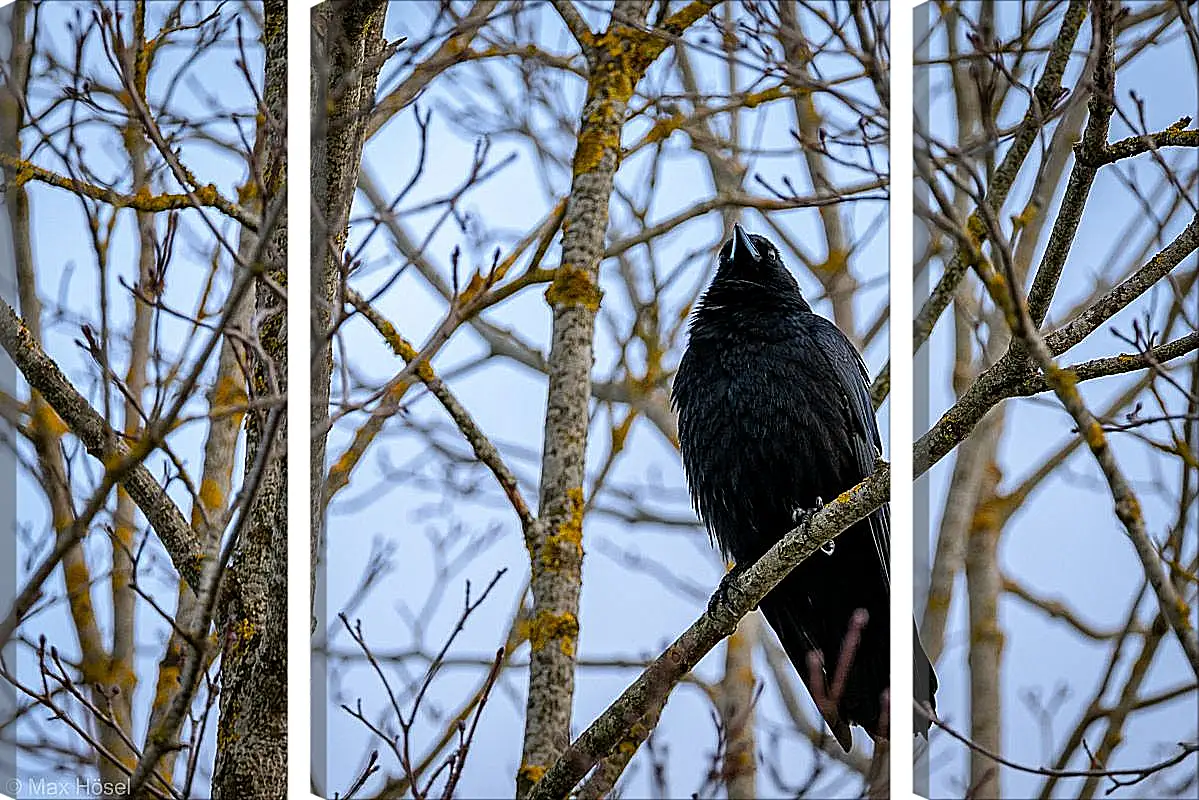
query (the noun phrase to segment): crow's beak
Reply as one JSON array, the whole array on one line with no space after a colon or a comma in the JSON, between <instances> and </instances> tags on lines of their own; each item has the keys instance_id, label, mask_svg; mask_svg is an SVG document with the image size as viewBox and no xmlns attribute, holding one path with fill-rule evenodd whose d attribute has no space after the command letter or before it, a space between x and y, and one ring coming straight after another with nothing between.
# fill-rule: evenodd
<instances>
[{"instance_id":1,"label":"crow's beak","mask_svg":"<svg viewBox=\"0 0 1199 800\"><path fill-rule=\"evenodd\" d=\"M733 233L733 246L731 252L731 261L736 262L739 258L739 254L743 251L747 254L750 260L755 262L759 260L759 253L749 237L739 223L735 223Z\"/></svg>"}]
</instances>

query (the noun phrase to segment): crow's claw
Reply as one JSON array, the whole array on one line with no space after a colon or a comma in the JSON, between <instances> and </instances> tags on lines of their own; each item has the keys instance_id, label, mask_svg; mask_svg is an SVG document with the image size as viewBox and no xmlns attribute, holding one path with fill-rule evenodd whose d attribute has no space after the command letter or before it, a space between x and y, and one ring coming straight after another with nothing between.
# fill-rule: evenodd
<instances>
[{"instance_id":1,"label":"crow's claw","mask_svg":"<svg viewBox=\"0 0 1199 800\"><path fill-rule=\"evenodd\" d=\"M810 521L813 516L825 507L825 505L821 497L817 496L815 500L814 508L797 508L792 511L792 520L796 527L806 526Z\"/></svg>"},{"instance_id":2,"label":"crow's claw","mask_svg":"<svg viewBox=\"0 0 1199 800\"><path fill-rule=\"evenodd\" d=\"M736 582L748 567L740 564L736 564L725 573L709 600L707 608L709 614L715 614L720 606L731 607L733 593L740 593L740 589L735 586Z\"/></svg>"},{"instance_id":3,"label":"crow's claw","mask_svg":"<svg viewBox=\"0 0 1199 800\"><path fill-rule=\"evenodd\" d=\"M792 514L792 520L795 526L805 528L809 525L814 515L824 508L825 505L821 497L817 496L813 508L806 509L800 508L794 510ZM827 555L833 554L835 545L831 540L820 547L821 552Z\"/></svg>"}]
</instances>

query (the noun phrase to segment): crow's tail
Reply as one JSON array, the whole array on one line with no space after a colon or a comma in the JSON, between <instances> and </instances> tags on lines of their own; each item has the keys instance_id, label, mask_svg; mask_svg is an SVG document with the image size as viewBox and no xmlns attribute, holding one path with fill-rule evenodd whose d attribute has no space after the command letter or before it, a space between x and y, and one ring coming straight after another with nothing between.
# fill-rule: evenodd
<instances>
[{"instance_id":1,"label":"crow's tail","mask_svg":"<svg viewBox=\"0 0 1199 800\"><path fill-rule=\"evenodd\" d=\"M809 661L810 654L818 650L809 631L805 627L796 611L804 606L789 597L788 579L764 598L760 605L761 611L776 634L789 658L813 699L819 712L841 748L847 753L852 749L851 721L835 699L829 696L830 687L823 685L832 679L832 669L825 670L818 668L814 671ZM820 663L824 663L824 653L820 651Z\"/></svg>"},{"instance_id":2,"label":"crow's tail","mask_svg":"<svg viewBox=\"0 0 1199 800\"><path fill-rule=\"evenodd\" d=\"M862 725L873 738L881 735L882 695L890 683L888 634L885 608L875 608L879 620L857 632L856 653L845 650L847 624L830 624L831 614L818 620L804 619L798 611L806 607L790 576L762 600L761 609L807 688L826 723L843 750L850 752L852 745L851 724ZM935 693L939 683L913 623L913 696L921 706L935 712ZM848 679L843 681L838 696L832 697L838 664L842 659L851 664ZM913 733L928 737L930 719L917 711L913 715ZM809 661L810 654L819 649L822 668L814 672Z\"/></svg>"}]
</instances>

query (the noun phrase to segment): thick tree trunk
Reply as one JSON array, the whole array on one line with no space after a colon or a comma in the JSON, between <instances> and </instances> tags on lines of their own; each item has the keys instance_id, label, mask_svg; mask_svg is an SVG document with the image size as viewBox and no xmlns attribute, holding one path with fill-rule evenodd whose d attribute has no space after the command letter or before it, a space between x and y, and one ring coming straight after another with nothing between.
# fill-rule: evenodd
<instances>
[{"instance_id":1,"label":"thick tree trunk","mask_svg":"<svg viewBox=\"0 0 1199 800\"><path fill-rule=\"evenodd\" d=\"M545 298L553 310L538 522L527 538L532 571L531 655L522 762L517 775L517 797L524 797L570 744L570 727L579 627L578 616L583 554L583 482L589 417L595 320L600 305L599 268L604 252L610 199L621 154L621 136L630 97L646 70L666 48L669 39L647 34L633 25L645 22L648 6L636 8L630 24L614 19L602 35L592 34L571 4L558 4L559 11L588 59L588 83L572 165L573 179L563 221L562 258ZM715 3L696 1L662 23L671 34L679 35Z\"/></svg>"},{"instance_id":2,"label":"thick tree trunk","mask_svg":"<svg viewBox=\"0 0 1199 800\"><path fill-rule=\"evenodd\" d=\"M236 587L227 594L218 620L222 636L222 683L216 761L212 784L214 799L284 798L287 780L287 479L286 447L287 425L285 405L257 406L247 414L246 476L250 475L264 448L270 448L257 491L250 504L225 585ZM255 325L261 351L251 357L250 400L285 396L287 388L286 307L272 285L287 286L287 214L281 213L275 226L263 233L269 238L254 269L262 269L255 290ZM287 192L286 155L287 3L283 0L267 0L264 6L265 100L267 120L260 133L266 137L263 205L264 209ZM280 422L272 430L267 419L278 413Z\"/></svg>"},{"instance_id":3,"label":"thick tree trunk","mask_svg":"<svg viewBox=\"0 0 1199 800\"><path fill-rule=\"evenodd\" d=\"M315 603L316 574L323 542L325 511L328 500L325 477L330 390L333 363L331 342L343 302L344 249L348 233L349 215L357 184L368 120L373 109L384 41L382 36L386 10L385 0L355 0L351 2L328 2L311 10L314 35L312 90L312 207L310 251L312 282L312 400L310 424L314 433L310 465L312 530L310 535L311 563L310 590Z\"/></svg>"}]
</instances>

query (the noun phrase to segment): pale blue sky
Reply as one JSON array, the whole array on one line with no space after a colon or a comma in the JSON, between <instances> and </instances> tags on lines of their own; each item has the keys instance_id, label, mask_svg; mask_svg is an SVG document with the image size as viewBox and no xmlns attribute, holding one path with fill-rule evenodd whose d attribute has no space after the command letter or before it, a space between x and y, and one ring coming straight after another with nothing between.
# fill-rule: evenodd
<instances>
[{"instance_id":1,"label":"pale blue sky","mask_svg":"<svg viewBox=\"0 0 1199 800\"><path fill-rule=\"evenodd\" d=\"M409 645L398 603L418 603L428 594L430 550L423 535L431 529L444 536L447 516L435 508L441 493L410 484L382 493L383 465L421 460L412 435L396 435L379 444L330 517L330 614L341 606L377 536L399 545L396 570L359 610L369 639L385 648ZM652 654L693 619L702 602L662 590L653 578L624 571L600 540L670 565L706 589L716 584L720 568L699 528L688 538L642 524L632 528L599 513L588 519L581 648L582 657ZM1137 578L1136 563L1105 501L1089 486L1058 478L1047 484L1010 525L1002 553L1004 568L1049 594L1060 595L1098 623L1121 615ZM510 569L487 604L475 614L454 651L482 655L495 647L521 586L527 558L514 520L483 475L475 475L491 500L460 505L450 515L475 533L495 524L491 546L445 588L448 600L430 622L427 642L439 645L458 608L464 578L479 589L500 566ZM522 368L496 362L450 383L458 396L510 458L522 477L536 479L545 383ZM1001 619L1009 631L1004 682L1008 698L1034 686L1047 693L1061 680L1071 680L1076 694L1055 731L1059 737L1092 683L1103 649L1089 646L1006 600ZM82 231L78 202L67 194L34 186L35 247L47 302L63 296L74 317L95 322L95 271L83 235L63 239L63 230ZM498 690L484 717L463 786L464 797L508 793L519 758L524 679ZM1196 85L1183 40L1145 53L1120 76L1122 92L1133 87L1145 98L1150 127L1161 128L1195 109ZM671 749L672 789L689 793L715 739L707 700L685 685L671 702L659 730ZM548 200L524 155L466 202L492 230L524 231L544 214ZM1128 205L1102 201L1121 192L1112 180L1100 177L1054 310L1084 293ZM678 517L689 513L676 453L639 422L617 475L622 484L655 484L654 501ZM1025 402L1012 407L1003 453L1011 481L1067 437L1060 412ZM474 143L439 111L434 117L429 170L408 205L446 192L461 180ZM1195 706L1185 702L1134 719L1118 758L1122 766L1158 757L1157 745L1195 736ZM408 178L415 130L408 112L391 123L368 147L367 165L390 191ZM438 321L441 307L410 273L379 303L411 339L418 340ZM940 670L940 709L949 719L962 719L968 703L963 641L964 605L958 605ZM329 789L345 789L372 744L361 725L334 708L330 713L329 741L336 742ZM653 213L660 220L711 191L705 165L689 154L674 161ZM207 259L197 221L187 216L168 288L182 304L199 291L195 281ZM575 706L577 733L628 683L633 671L582 673ZM539 290L529 290L492 316L516 328L530 341L545 346L550 319ZM229 106L245 110L250 101L229 49L211 54L201 73L205 86ZM373 334L359 325L347 329L356 368L376 381L400 366ZM1042 761L1039 741L1028 710L1011 700L1005 716L1008 754L1032 764ZM710 215L663 242L656 255L665 272L689 250L718 241L719 217ZM79 358L77 321L50 332L47 347L86 390L94 386L95 367ZM201 144L184 151L197 173L227 192L244 177L238 165ZM951 795L964 772L960 749L934 738L934 763L940 765L933 786ZM435 685L432 700L447 710L477 684L478 671L447 669ZM854 267L862 280L886 277L885 227L861 253ZM463 265L485 262L450 225L432 242L430 256L444 267L455 244L463 245ZM1186 676L1177 646L1169 640L1148 685L1171 686ZM26 476L21 479L18 511L22 525L44 530L45 509ZM478 339L465 330L435 362L444 371L478 353ZM124 221L114 242L114 272L130 280L132 225ZM393 7L387 36L421 30L418 5ZM380 702L378 684L356 669L342 699ZM1117 440L1118 453L1134 478L1152 476L1144 450ZM780 215L795 237L819 242L812 210ZM1072 362L1112 351L1111 336L1102 329L1068 355ZM64 611L59 607L42 615L48 637L74 647ZM786 148L790 121L776 108L762 132L767 142ZM884 300L885 283L876 281L854 301L863 319ZM867 230L882 204L854 204L852 231ZM1086 400L1097 406L1123 384L1112 379L1085 387ZM777 699L768 691L760 710L768 725L786 724ZM1158 531L1169 520L1170 508L1147 497L1147 515ZM765 174L799 174L795 162L783 159L757 165ZM425 398L411 407L416 420L441 420L441 411ZM886 338L881 335L865 356L873 372L885 361ZM633 157L622 168L619 180L633 187L645 163ZM1040 783L1005 772L1005 786L1013 796ZM612 356L610 328L600 324L599 368ZM934 499L942 491L952 462L948 458L932 472ZM152 629L143 658L156 659L161 628L143 611ZM949 342L942 326L930 341L934 359L947 357ZM70 5L46 4L43 24L65 21ZM573 77L559 87L576 109L581 101L581 82ZM196 426L179 434L178 448L191 453L202 430ZM368 258L395 263L383 237L377 237ZM1095 477L1088 455L1071 459L1071 474ZM421 104L436 111L448 92L434 87ZM628 312L618 293L610 290L605 306L619 316ZM178 97L179 110L199 110L197 97L185 89ZM495 140L492 161L520 148L509 141ZM698 670L709 678L719 673L719 650ZM606 444L602 425L592 447L592 466ZM552 50L570 49L563 30L547 42ZM616 215L612 230L627 234L632 222ZM809 753L805 746L785 739L782 752ZM808 763L786 763L792 777L803 775ZM947 395L933 389L934 412L942 409ZM339 453L345 430L331 438L330 453ZM645 786L643 769L637 770L630 790ZM802 288L813 295L818 287L801 275ZM567 175L556 175L554 188L564 191ZM184 330L166 319L164 332ZM1127 133L1115 121L1112 138ZM73 264L70 283L58 281ZM1115 320L1127 327L1131 310ZM422 233L428 217L411 224ZM853 787L825 787L830 794ZM879 422L887 432L886 407Z\"/></svg>"},{"instance_id":2,"label":"pale blue sky","mask_svg":"<svg viewBox=\"0 0 1199 800\"><path fill-rule=\"evenodd\" d=\"M334 503L329 522L329 614L334 615L357 582L374 538L397 543L396 569L358 612L369 640L382 650L405 649L412 642L395 607L401 602L420 604L430 589L430 552L424 532L445 534L447 518L459 521L468 529L452 535L464 539L493 525L500 527L490 546L444 588L447 600L428 623L427 644L438 647L460 609L464 578L479 590L499 567L509 570L486 605L472 619L453 650L460 655L494 653L529 568L517 523L485 472L470 472L487 501L456 503L447 516L440 507L442 491L410 482L381 489L381 464L422 464L422 473L435 479L441 471L417 450L419 438L398 435L376 445L349 489ZM721 567L702 530L683 535L649 524L626 525L606 515L592 514L586 524L580 658L652 655L694 620L707 598L684 598L664 590L653 577L627 571L609 555L612 543L688 577L705 592L717 584ZM536 480L545 404L545 382L524 368L498 360L449 383L461 401L508 457L520 476ZM463 796L510 795L520 758L525 672L513 670L486 710L464 775ZM421 101L422 110L433 110L430 159L418 190L401 205L409 207L452 190L464 177L475 141L451 122L442 104L475 109L495 102L472 90L471 66L435 81ZM492 163L517 150L522 157L463 203L489 230L524 232L544 215L549 203L524 149L507 137L492 140ZM670 787L677 796L697 790L715 738L708 702L691 686L678 689L661 722L659 741L670 748ZM677 454L653 429L638 421L614 476L617 485L651 484L646 501L678 518L692 518ZM330 709L330 791L348 785L372 745L362 725L334 707L361 696L368 707L378 707L383 693L366 669L354 669ZM677 155L663 173L650 224L711 195L707 165L689 149L683 134L675 134L670 147ZM411 175L412 163L396 155L415 153L416 130L411 109L391 122L367 147L366 166L390 192L398 191ZM709 249L682 281L681 290L707 280L721 233L720 216L713 212L658 242L656 251L660 276L675 268L690 249ZM410 339L418 343L439 321L443 308L411 269L379 303ZM856 258L855 269L863 283L876 279L854 299L862 327L886 298L886 225L881 226ZM575 733L580 732L635 676L634 670L581 671L575 701ZM488 313L489 320L515 328L527 340L547 348L551 317L539 287ZM356 369L378 381L394 373L400 364L365 326L355 322L346 330ZM614 353L607 314L626 322L628 310L612 262L606 262L600 280L608 290L599 327L596 374L603 374ZM451 223L432 242L426 253L448 275L449 253L461 244L463 272L490 259L490 246L474 251ZM478 683L480 670L447 669L437 678L431 698L447 713ZM792 153L790 104L772 105L761 127L762 144ZM387 37L425 31L427 6L407 2L391 6ZM792 234L822 257L817 213L810 209L776 215ZM434 362L443 375L480 352L478 337L464 328ZM747 189L761 193L751 177L756 170L775 182L785 173L805 192L798 159L790 155L752 164ZM809 768L807 745L784 739L782 773L798 783ZM886 207L872 200L846 208L855 241ZM565 29L547 7L540 42L555 53L571 51ZM617 183L631 189L644 179L647 152L622 163ZM576 116L582 100L582 79L558 76L554 85ZM379 263L376 282L396 260L381 233L374 238L367 261ZM761 716L770 730L788 724L772 689L760 703ZM590 476L607 449L607 419L602 417L589 445ZM414 420L444 422L441 408L426 398L408 402ZM699 55L694 60L706 86L723 80L723 67ZM609 238L619 239L636 229L615 202ZM629 796L647 792L645 762L630 768ZM710 679L720 674L723 646L701 664L697 672ZM886 360L885 333L865 354L873 371ZM840 797L855 789L824 776L817 791ZM422 751L436 725L428 720L418 727L417 750ZM407 221L414 239L424 235L432 215ZM745 116L742 136L754 134L763 114ZM818 295L818 284L801 274L801 285L810 298ZM341 452L345 429L331 438L330 457ZM567 190L569 173L553 175L555 192ZM645 248L632 251L636 268L646 270ZM645 126L639 122L626 127L626 141L634 140ZM335 650L353 646L345 635L334 633ZM752 231L765 227L753 212L744 220ZM646 80L662 80L665 64L659 63ZM545 262L555 264L560 252L556 241ZM462 450L455 434L439 437ZM499 86L511 86L511 66Z\"/></svg>"},{"instance_id":3,"label":"pale blue sky","mask_svg":"<svg viewBox=\"0 0 1199 800\"><path fill-rule=\"evenodd\" d=\"M1093 457L1083 449L1042 485L1007 525L1000 547L1001 568L1040 595L1058 598L1101 629L1118 626L1142 577L1137 559L1114 514ZM1038 723L1019 696L1037 690L1047 700L1059 684L1068 683L1073 693L1054 720L1053 754L1070 730L1096 684L1109 647L1084 640L1015 599L1003 598L999 620L1006 633L1003 680L1005 756L1036 766L1048 761ZM1099 173L1050 313L1052 321L1089 294L1097 277L1113 275L1122 265L1102 262L1132 215L1140 212L1108 168ZM1164 128L1196 110L1196 80L1186 40L1177 36L1150 48L1118 73L1117 95L1120 106L1135 120L1136 111L1128 96L1132 90L1144 99L1146 123L1152 131ZM1072 423L1058 404L1041 399L1009 403L1001 452L1004 490L1017 485L1069 439ZM1182 700L1132 717L1111 767L1130 767L1154 762L1176 742L1193 739L1199 719L1194 693ZM1111 437L1118 459L1139 490L1150 533L1160 539L1177 514L1178 468L1127 436ZM969 683L965 660L968 640L964 582L960 580L938 671L943 685L938 695L939 713L964 730L969 706ZM1153 308L1159 313L1170 303L1168 290L1160 286L1119 314L1062 357L1063 365L1129 350L1109 333L1113 327L1130 334L1132 320ZM932 753L934 795L960 796L968 775L963 747L936 736ZM934 422L951 401L948 369L953 360L951 327L942 323L930 340L932 371L930 403ZM1186 682L1191 674L1175 639L1168 637L1141 693L1145 694ZM1131 383L1126 376L1084 384L1080 390L1091 409L1101 409ZM1005 797L1029 796L1038 791L1043 779L1006 769L1002 773ZM953 461L948 457L930 472L935 531ZM1083 26L1063 85L1073 86L1090 40L1090 21ZM945 102L933 100L933 133L951 138L952 120ZM1002 218L1019 210L1027 199L1032 171L1015 184ZM1017 5L998 4L1000 36L1011 35ZM1130 170L1147 187L1158 173L1148 158L1137 159ZM1117 797L1159 796L1160 786L1148 783L1113 794ZM1189 220L1183 212L1164 229L1167 240L1180 232ZM1111 141L1133 133L1118 117L1112 121ZM1067 796L1081 789L1082 781L1065 781L1057 796ZM1042 35L1056 34L1061 10ZM1015 123L1015 112L1010 111L1000 124ZM1178 270L1195 267L1193 254ZM1103 727L1093 727L1094 746ZM1071 766L1085 768L1082 758Z\"/></svg>"},{"instance_id":4,"label":"pale blue sky","mask_svg":"<svg viewBox=\"0 0 1199 800\"><path fill-rule=\"evenodd\" d=\"M45 347L85 396L100 408L97 364L76 344L82 323L99 330L98 275L79 198L64 191L34 183L29 185L34 256L44 313ZM168 80L191 57L194 61L174 89L169 111L187 120L203 119L226 141L238 141L231 123L212 122L213 113L234 111L251 117L241 124L252 142L254 99L234 61L239 56L232 33L197 58L190 47L164 47L150 76L149 91L154 109L159 112ZM213 255L213 238L195 210L181 213L174 254L167 275L164 303L190 314L202 292ZM120 281L130 286L137 282L136 233L132 211L122 211L111 241L108 286L115 371L125 374L128 350L120 335L131 324L132 300ZM159 660L169 628L157 613L141 602L137 618L143 632L137 651L142 679L134 706L137 741L143 738ZM245 163L210 143L191 141L183 144L180 156L202 183L213 182L224 195L236 198L236 186L246 179ZM110 129L92 126L79 129L89 165L102 182L127 192L130 179L119 137ZM37 560L46 553L48 517L44 494L27 471L18 473L18 529L36 533ZM51 3L41 6L39 46L53 50L60 59L71 52L73 40L65 26L79 8L90 14L90 4ZM40 632L68 658L76 656L78 644L63 601L27 621L20 631L35 640ZM85 540L96 584L92 594L102 630L110 638L111 605L107 577L110 549L102 530L97 529ZM162 579L172 567L153 536L143 556L142 585L157 590L157 599L165 609L174 609L175 583ZM159 326L162 353L172 363L183 352L194 354L207 335L164 313ZM207 426L202 419L185 425L169 439L195 477L199 472ZM84 53L85 77L110 85L119 81L94 38ZM261 93L261 57L252 20L245 19L246 56ZM78 505L89 495L97 469L85 454L76 459L75 476L89 476L75 485ZM50 763L27 756L20 763L24 778L53 777ZM216 310L231 276L231 260L224 254L219 279L207 308ZM36 655L23 647L19 668L23 680L38 684ZM236 243L236 226L212 211L206 212L229 242ZM177 481L167 488L186 515L190 513L190 497ZM35 107L44 107L49 93L62 90L34 80ZM155 31L170 6L150 4L148 29ZM43 148L36 163L63 172L63 164ZM46 591L61 598L64 590L60 571L54 572ZM25 541L18 544L19 576L32 556ZM52 129L66 121L65 105L42 124ZM155 187L160 191L181 192L173 178L165 177ZM153 474L161 474L164 466L161 456L146 461ZM227 20L239 13L240 4L227 4L221 14ZM197 776L196 791L207 792L207 773ZM203 391L214 376L215 357L205 373ZM202 414L206 405L191 404L183 415ZM206 744L211 747L215 734L215 715L207 731ZM78 748L79 740L63 730L62 740ZM145 521L138 515L138 539L145 535ZM26 153L35 134L25 133ZM120 398L114 394L114 405L119 421ZM22 454L31 459L32 449L24 446ZM211 765L211 750L200 763ZM210 3L202 13L210 13L218 4Z\"/></svg>"}]
</instances>

